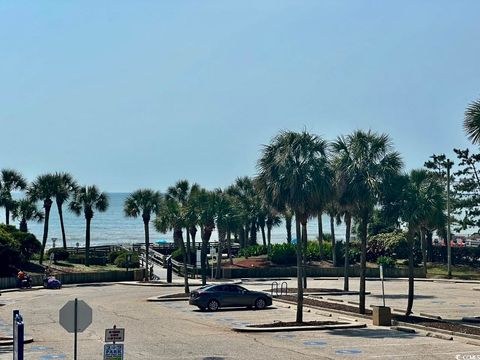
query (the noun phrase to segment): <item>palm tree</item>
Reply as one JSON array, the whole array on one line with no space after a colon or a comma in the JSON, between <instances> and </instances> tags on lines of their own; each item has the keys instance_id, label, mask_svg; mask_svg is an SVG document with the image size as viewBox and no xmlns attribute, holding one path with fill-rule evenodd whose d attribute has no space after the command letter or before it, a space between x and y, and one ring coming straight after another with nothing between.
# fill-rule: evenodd
<instances>
[{"instance_id":1,"label":"palm tree","mask_svg":"<svg viewBox=\"0 0 480 360\"><path fill-rule=\"evenodd\" d=\"M303 249L302 242L307 242L307 220L315 211L315 203L321 198L325 196L325 191L328 186L329 178L328 174L327 142L320 137L304 132L300 133L288 131L282 131L272 140L271 144L264 147L262 155L258 163L258 182L269 203L280 211L287 206L291 208L302 227L302 239L297 239L297 307L296 322L303 322L303 312L302 255Z\"/></svg>"},{"instance_id":2,"label":"palm tree","mask_svg":"<svg viewBox=\"0 0 480 360\"><path fill-rule=\"evenodd\" d=\"M167 191L167 194L157 214L157 216L154 222L155 228L160 232L165 233L170 230L173 230L174 237L174 241L180 248L182 252L183 258L184 284L184 292L189 293L188 273L187 264L187 259L185 245L183 238L182 228L185 227L185 214L180 201L171 196L169 196Z\"/></svg>"},{"instance_id":3,"label":"palm tree","mask_svg":"<svg viewBox=\"0 0 480 360\"><path fill-rule=\"evenodd\" d=\"M104 192L102 192L94 185L90 186L86 186L80 187L74 195L73 199L69 205L70 210L78 216L83 212L86 222L85 260L85 265L89 266L90 236L90 229L91 221L94 215L94 211L104 212L108 209L109 203L108 195Z\"/></svg>"},{"instance_id":4,"label":"palm tree","mask_svg":"<svg viewBox=\"0 0 480 360\"><path fill-rule=\"evenodd\" d=\"M443 187L425 170L412 170L403 189L400 207L402 220L407 223L407 237L410 249L409 254L409 277L408 300L406 315L410 315L412 310L414 298L414 240L415 234L419 234L420 239L423 240L422 231L423 226L438 210L445 208L445 201ZM422 246L423 251L425 246Z\"/></svg>"},{"instance_id":5,"label":"palm tree","mask_svg":"<svg viewBox=\"0 0 480 360\"><path fill-rule=\"evenodd\" d=\"M359 312L365 315L365 296L367 228L375 205L378 203L380 186L383 180L394 174L398 173L402 166L402 162L398 153L393 151L390 139L386 134L379 135L370 131L366 132L358 130L352 134L345 137L339 137L332 146L337 155L336 163L339 175L350 189L354 206L356 211L355 215L359 222L359 235L361 242L361 261L359 307Z\"/></svg>"},{"instance_id":6,"label":"palm tree","mask_svg":"<svg viewBox=\"0 0 480 360\"><path fill-rule=\"evenodd\" d=\"M56 173L55 175L57 179L57 190L55 196L59 217L61 227L63 246L66 250L67 246L65 231L63 216L63 205L75 192L78 188L77 183L69 173Z\"/></svg>"},{"instance_id":7,"label":"palm tree","mask_svg":"<svg viewBox=\"0 0 480 360\"><path fill-rule=\"evenodd\" d=\"M27 182L23 176L17 171L12 169L2 169L0 173L0 184L1 182L0 190L0 205L5 207L5 217L6 225L9 225L10 217L10 212L15 204L10 193L14 191L25 190L27 187Z\"/></svg>"},{"instance_id":8,"label":"palm tree","mask_svg":"<svg viewBox=\"0 0 480 360\"><path fill-rule=\"evenodd\" d=\"M202 285L206 285L207 267L207 249L210 238L215 227L215 221L217 213L217 195L213 192L203 189L198 189L193 195L191 200L189 203L189 207L195 209L197 214L198 223L200 227L200 232L202 241L201 252L201 263Z\"/></svg>"},{"instance_id":9,"label":"palm tree","mask_svg":"<svg viewBox=\"0 0 480 360\"><path fill-rule=\"evenodd\" d=\"M144 231L146 251L145 252L145 267L147 274L147 278L149 278L148 264L149 256L149 248L150 244L149 239L149 225L152 213L157 214L160 208L162 198L160 192L149 189L139 189L129 195L124 202L124 212L125 216L135 218L141 215L144 225Z\"/></svg>"},{"instance_id":10,"label":"palm tree","mask_svg":"<svg viewBox=\"0 0 480 360\"><path fill-rule=\"evenodd\" d=\"M31 220L35 220L41 222L44 218L44 213L38 210L36 203L30 199L26 198L15 202L15 206L12 209L12 218L15 220L20 220L19 230L23 232L28 232L28 227L27 222Z\"/></svg>"},{"instance_id":11,"label":"palm tree","mask_svg":"<svg viewBox=\"0 0 480 360\"><path fill-rule=\"evenodd\" d=\"M475 144L480 144L480 98L479 100L472 102L467 108L465 112L465 116L463 124L465 130L469 139Z\"/></svg>"},{"instance_id":12,"label":"palm tree","mask_svg":"<svg viewBox=\"0 0 480 360\"><path fill-rule=\"evenodd\" d=\"M53 203L52 198L56 195L58 187L57 184L58 184L57 177L53 174L45 174L39 176L34 180L30 186L27 191L29 198L33 201L43 201L43 205L45 213L44 227L43 231L42 246L39 262L41 265L43 262L44 253L48 236L49 224L49 217L52 204Z\"/></svg>"}]
</instances>

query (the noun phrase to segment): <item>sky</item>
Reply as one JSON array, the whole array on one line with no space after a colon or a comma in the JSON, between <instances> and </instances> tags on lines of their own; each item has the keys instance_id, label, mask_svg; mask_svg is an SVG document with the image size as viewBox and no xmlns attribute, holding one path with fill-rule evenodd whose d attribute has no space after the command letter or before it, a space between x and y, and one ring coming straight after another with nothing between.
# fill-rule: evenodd
<instances>
[{"instance_id":1,"label":"sky","mask_svg":"<svg viewBox=\"0 0 480 360\"><path fill-rule=\"evenodd\" d=\"M187 179L209 188L229 186L237 176L254 176L261 149L281 130L310 131L330 140L358 129L370 129L390 135L396 149L402 154L406 170L419 167L434 153L446 153L454 157L452 149L470 146L462 129L463 114L469 103L480 98L480 20L480 0L347 1L336 0L188 1L45 1L1 1L0 9L0 168L16 168L32 181L39 174L56 171L69 171L82 184L96 184L104 191L128 191L148 187L163 191L179 179Z\"/></svg>"}]
</instances>

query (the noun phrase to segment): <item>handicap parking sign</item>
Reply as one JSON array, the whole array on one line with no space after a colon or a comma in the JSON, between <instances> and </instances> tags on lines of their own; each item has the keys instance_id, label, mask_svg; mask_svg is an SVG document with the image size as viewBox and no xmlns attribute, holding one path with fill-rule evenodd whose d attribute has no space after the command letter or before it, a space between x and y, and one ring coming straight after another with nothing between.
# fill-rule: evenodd
<instances>
[{"instance_id":1,"label":"handicap parking sign","mask_svg":"<svg viewBox=\"0 0 480 360\"><path fill-rule=\"evenodd\" d=\"M124 358L124 349L123 344L105 344L104 347L104 360L123 360Z\"/></svg>"}]
</instances>

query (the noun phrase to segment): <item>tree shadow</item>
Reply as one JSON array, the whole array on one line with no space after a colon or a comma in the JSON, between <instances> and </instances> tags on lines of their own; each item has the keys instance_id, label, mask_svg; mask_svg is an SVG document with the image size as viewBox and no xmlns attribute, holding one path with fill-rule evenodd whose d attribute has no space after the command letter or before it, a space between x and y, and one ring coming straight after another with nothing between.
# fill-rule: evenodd
<instances>
[{"instance_id":1,"label":"tree shadow","mask_svg":"<svg viewBox=\"0 0 480 360\"><path fill-rule=\"evenodd\" d=\"M259 312L274 310L279 309L279 308L272 306L261 310L251 309L249 309L244 307L238 308L220 308L216 311L212 312L213 311L206 311L208 310L203 311L199 309L195 309L191 311L201 313L207 313L212 314L226 312L245 312L247 311L261 313Z\"/></svg>"},{"instance_id":2,"label":"tree shadow","mask_svg":"<svg viewBox=\"0 0 480 360\"><path fill-rule=\"evenodd\" d=\"M408 295L406 294L386 294L385 297L385 299L408 299ZM415 295L414 299L418 300L419 299L431 299L436 298L436 296L430 295ZM376 295L370 295L370 297L377 298L382 298L382 295L378 294L374 294Z\"/></svg>"},{"instance_id":3,"label":"tree shadow","mask_svg":"<svg viewBox=\"0 0 480 360\"><path fill-rule=\"evenodd\" d=\"M420 336L415 333L408 333L395 330L383 329L359 328L361 329L343 329L327 330L328 334L347 337L359 337L371 339L374 338L382 339L389 338L402 338L409 339Z\"/></svg>"}]
</instances>

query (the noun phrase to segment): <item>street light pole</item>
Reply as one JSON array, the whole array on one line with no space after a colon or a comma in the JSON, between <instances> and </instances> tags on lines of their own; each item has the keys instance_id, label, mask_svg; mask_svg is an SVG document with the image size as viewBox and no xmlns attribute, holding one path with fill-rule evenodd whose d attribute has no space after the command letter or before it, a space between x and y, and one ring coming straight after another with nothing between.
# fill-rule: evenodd
<instances>
[{"instance_id":1,"label":"street light pole","mask_svg":"<svg viewBox=\"0 0 480 360\"><path fill-rule=\"evenodd\" d=\"M452 272L451 267L452 263L451 252L451 231L450 208L450 169L453 164L453 162L449 160L448 158L446 162L447 172L447 277L450 279L452 276Z\"/></svg>"}]
</instances>

